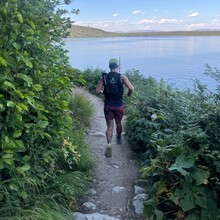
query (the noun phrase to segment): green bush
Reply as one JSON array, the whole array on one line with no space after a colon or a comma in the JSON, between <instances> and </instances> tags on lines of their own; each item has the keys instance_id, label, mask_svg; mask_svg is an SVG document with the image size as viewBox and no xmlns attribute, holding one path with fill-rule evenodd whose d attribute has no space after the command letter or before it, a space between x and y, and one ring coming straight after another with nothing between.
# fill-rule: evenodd
<instances>
[{"instance_id":1,"label":"green bush","mask_svg":"<svg viewBox=\"0 0 220 220\"><path fill-rule=\"evenodd\" d=\"M88 179L86 174L89 166L85 162L81 162L81 151L87 157L85 148L84 135L81 131L77 132L72 116L69 107L71 96L70 90L72 86L71 82L83 82L81 77L74 76L74 71L69 64L66 52L63 48L62 39L67 36L67 30L70 26L70 22L62 16L65 11L56 10L61 1L39 0L0 0L0 22L1 26L0 39L0 156L0 219L27 219L25 215L29 216L28 219L63 219L59 217L55 217L58 212L63 213L62 208L54 208L64 206L69 209L73 205L77 195L81 195L82 191L86 186ZM46 217L38 218L46 208L47 212ZM39 205L40 201L45 201L45 206Z\"/></svg>"},{"instance_id":2,"label":"green bush","mask_svg":"<svg viewBox=\"0 0 220 220\"><path fill-rule=\"evenodd\" d=\"M89 68L87 69L80 74L78 74L82 76L85 81L85 84L84 85L87 90L93 94L97 93L96 92L96 86L97 86L99 81L102 76L102 74L103 70L96 68L98 69L93 69Z\"/></svg>"},{"instance_id":3,"label":"green bush","mask_svg":"<svg viewBox=\"0 0 220 220\"><path fill-rule=\"evenodd\" d=\"M150 77L145 79L137 80L134 84L138 90L134 99L129 103L128 108L126 124L126 136L131 143L134 150L142 155L142 166L141 170L143 177L147 179L148 183L147 188L150 196L144 205L144 210L146 217L153 219L199 219L203 220L220 218L219 206L220 196L220 182L219 178L220 174L219 163L220 155L219 151L220 143L220 105L219 94L210 93L205 86L197 82L194 91L180 91L162 82L146 83L151 81Z\"/></svg>"}]
</instances>

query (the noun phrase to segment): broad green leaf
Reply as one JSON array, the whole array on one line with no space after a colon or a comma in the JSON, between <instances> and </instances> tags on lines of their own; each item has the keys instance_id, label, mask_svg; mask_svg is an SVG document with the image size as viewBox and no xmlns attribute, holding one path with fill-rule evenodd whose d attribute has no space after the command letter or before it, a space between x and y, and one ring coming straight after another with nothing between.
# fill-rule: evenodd
<instances>
[{"instance_id":1,"label":"broad green leaf","mask_svg":"<svg viewBox=\"0 0 220 220\"><path fill-rule=\"evenodd\" d=\"M24 74L19 73L18 75L17 73L17 77L22 79L28 83L28 87L29 86L33 84L32 78ZM32 65L32 64L31 63L31 65ZM29 65L29 67L30 67L30 66Z\"/></svg>"},{"instance_id":2,"label":"broad green leaf","mask_svg":"<svg viewBox=\"0 0 220 220\"><path fill-rule=\"evenodd\" d=\"M208 179L210 175L210 174L209 170L205 170L200 168L195 168L197 169L194 169L191 175L196 181L196 183L197 185L206 184L208 183Z\"/></svg>"},{"instance_id":3,"label":"broad green leaf","mask_svg":"<svg viewBox=\"0 0 220 220\"><path fill-rule=\"evenodd\" d=\"M18 43L14 42L13 45L15 48L16 49L18 50L22 48L21 47Z\"/></svg>"},{"instance_id":4,"label":"broad green leaf","mask_svg":"<svg viewBox=\"0 0 220 220\"><path fill-rule=\"evenodd\" d=\"M13 91L13 93L14 94L20 98L23 99L24 97L24 96L21 91L17 90Z\"/></svg>"},{"instance_id":5,"label":"broad green leaf","mask_svg":"<svg viewBox=\"0 0 220 220\"><path fill-rule=\"evenodd\" d=\"M33 97L29 96L25 97L27 98L29 104L33 106L34 108L35 101Z\"/></svg>"},{"instance_id":6,"label":"broad green leaf","mask_svg":"<svg viewBox=\"0 0 220 220\"><path fill-rule=\"evenodd\" d=\"M32 85L34 86L32 87L34 91L41 91L43 89L42 85L38 84L34 84L36 85Z\"/></svg>"},{"instance_id":7,"label":"broad green leaf","mask_svg":"<svg viewBox=\"0 0 220 220\"><path fill-rule=\"evenodd\" d=\"M164 216L162 211L159 210L155 208L155 212L156 220L163 220L163 216Z\"/></svg>"},{"instance_id":8,"label":"broad green leaf","mask_svg":"<svg viewBox=\"0 0 220 220\"><path fill-rule=\"evenodd\" d=\"M13 155L9 154L6 154L2 156L3 161L7 164L10 165L12 165L14 160L13 159Z\"/></svg>"},{"instance_id":9,"label":"broad green leaf","mask_svg":"<svg viewBox=\"0 0 220 220\"><path fill-rule=\"evenodd\" d=\"M188 215L183 219L186 220L201 220L201 219L198 213L192 213Z\"/></svg>"},{"instance_id":10,"label":"broad green leaf","mask_svg":"<svg viewBox=\"0 0 220 220\"><path fill-rule=\"evenodd\" d=\"M21 130L18 130L13 133L13 138L17 138L21 136L22 134Z\"/></svg>"},{"instance_id":11,"label":"broad green leaf","mask_svg":"<svg viewBox=\"0 0 220 220\"><path fill-rule=\"evenodd\" d=\"M27 192L23 191L22 190L19 194L20 197L24 199L27 199L28 197L28 196Z\"/></svg>"},{"instance_id":12,"label":"broad green leaf","mask_svg":"<svg viewBox=\"0 0 220 220\"><path fill-rule=\"evenodd\" d=\"M144 213L146 217L151 218L149 217L153 216L156 204L154 200L152 199L150 199L144 202Z\"/></svg>"},{"instance_id":13,"label":"broad green leaf","mask_svg":"<svg viewBox=\"0 0 220 220\"><path fill-rule=\"evenodd\" d=\"M194 197L195 203L199 206L203 208L207 208L206 207L208 201L207 200L207 198L204 192L205 192L205 187L203 186L193 185L192 190L193 195Z\"/></svg>"},{"instance_id":14,"label":"broad green leaf","mask_svg":"<svg viewBox=\"0 0 220 220\"><path fill-rule=\"evenodd\" d=\"M17 147L17 151L22 152L24 152L25 148L22 140L16 140L14 141Z\"/></svg>"},{"instance_id":15,"label":"broad green leaf","mask_svg":"<svg viewBox=\"0 0 220 220\"><path fill-rule=\"evenodd\" d=\"M8 144L10 143L10 140L8 136L5 136L4 139L5 143Z\"/></svg>"},{"instance_id":16,"label":"broad green leaf","mask_svg":"<svg viewBox=\"0 0 220 220\"><path fill-rule=\"evenodd\" d=\"M22 15L18 12L16 16L19 22L22 23L23 23L23 19Z\"/></svg>"},{"instance_id":17,"label":"broad green leaf","mask_svg":"<svg viewBox=\"0 0 220 220\"><path fill-rule=\"evenodd\" d=\"M4 84L6 86L10 88L15 89L14 85L10 82L9 81L5 81Z\"/></svg>"},{"instance_id":18,"label":"broad green leaf","mask_svg":"<svg viewBox=\"0 0 220 220\"><path fill-rule=\"evenodd\" d=\"M26 58L22 58L22 59L27 66L31 68L33 68L32 61L31 63L30 59Z\"/></svg>"},{"instance_id":19,"label":"broad green leaf","mask_svg":"<svg viewBox=\"0 0 220 220\"><path fill-rule=\"evenodd\" d=\"M21 159L23 163L25 163L31 159L32 158L28 155L24 155L26 156L22 157L22 159Z\"/></svg>"},{"instance_id":20,"label":"broad green leaf","mask_svg":"<svg viewBox=\"0 0 220 220\"><path fill-rule=\"evenodd\" d=\"M35 37L31 36L26 38L27 42L30 41L30 42L34 40L34 38Z\"/></svg>"},{"instance_id":21,"label":"broad green leaf","mask_svg":"<svg viewBox=\"0 0 220 220\"><path fill-rule=\"evenodd\" d=\"M192 185L186 182L183 184L181 188L177 188L174 193L175 196L178 197L179 203L183 211L185 212L195 208L196 206L195 200L192 189Z\"/></svg>"},{"instance_id":22,"label":"broad green leaf","mask_svg":"<svg viewBox=\"0 0 220 220\"><path fill-rule=\"evenodd\" d=\"M7 66L5 59L2 57L0 57L0 66L8 67Z\"/></svg>"},{"instance_id":23,"label":"broad green leaf","mask_svg":"<svg viewBox=\"0 0 220 220\"><path fill-rule=\"evenodd\" d=\"M9 107L13 108L15 105L16 104L12 101L7 101L7 107Z\"/></svg>"},{"instance_id":24,"label":"broad green leaf","mask_svg":"<svg viewBox=\"0 0 220 220\"><path fill-rule=\"evenodd\" d=\"M26 33L33 35L35 33L34 30L28 28L28 29L25 30Z\"/></svg>"},{"instance_id":25,"label":"broad green leaf","mask_svg":"<svg viewBox=\"0 0 220 220\"><path fill-rule=\"evenodd\" d=\"M27 19L27 22L34 30L36 27L34 22Z\"/></svg>"},{"instance_id":26,"label":"broad green leaf","mask_svg":"<svg viewBox=\"0 0 220 220\"><path fill-rule=\"evenodd\" d=\"M186 212L196 207L196 205L194 201L193 195L189 192L186 192L185 196L181 199L180 200L181 207L184 212Z\"/></svg>"},{"instance_id":27,"label":"broad green leaf","mask_svg":"<svg viewBox=\"0 0 220 220\"><path fill-rule=\"evenodd\" d=\"M17 110L20 112L22 112L22 108L18 105L16 105Z\"/></svg>"},{"instance_id":28,"label":"broad green leaf","mask_svg":"<svg viewBox=\"0 0 220 220\"><path fill-rule=\"evenodd\" d=\"M18 173L22 174L23 176L27 175L24 173L30 169L30 165L26 164L25 165L21 167L17 167L16 169Z\"/></svg>"},{"instance_id":29,"label":"broad green leaf","mask_svg":"<svg viewBox=\"0 0 220 220\"><path fill-rule=\"evenodd\" d=\"M9 186L10 189L16 191L20 190L19 189L17 185L12 183L10 183Z\"/></svg>"},{"instance_id":30,"label":"broad green leaf","mask_svg":"<svg viewBox=\"0 0 220 220\"><path fill-rule=\"evenodd\" d=\"M20 103L16 105L17 108L17 106L23 110L28 111L28 107L24 104L22 103Z\"/></svg>"},{"instance_id":31,"label":"broad green leaf","mask_svg":"<svg viewBox=\"0 0 220 220\"><path fill-rule=\"evenodd\" d=\"M45 132L41 132L40 135L42 138L47 137L47 138L51 138L51 135L49 133Z\"/></svg>"},{"instance_id":32,"label":"broad green leaf","mask_svg":"<svg viewBox=\"0 0 220 220\"><path fill-rule=\"evenodd\" d=\"M48 125L48 121L39 121L38 123L38 127L45 129Z\"/></svg>"},{"instance_id":33,"label":"broad green leaf","mask_svg":"<svg viewBox=\"0 0 220 220\"><path fill-rule=\"evenodd\" d=\"M170 166L169 171L173 171L175 170L179 172L184 176L187 176L189 173L183 168L188 168L186 169L193 167L194 163L195 163L196 157L194 156L189 155L187 156L182 154L176 159L175 163Z\"/></svg>"},{"instance_id":34,"label":"broad green leaf","mask_svg":"<svg viewBox=\"0 0 220 220\"><path fill-rule=\"evenodd\" d=\"M30 169L30 165L28 164L26 164L21 167L24 171L28 171Z\"/></svg>"}]
</instances>

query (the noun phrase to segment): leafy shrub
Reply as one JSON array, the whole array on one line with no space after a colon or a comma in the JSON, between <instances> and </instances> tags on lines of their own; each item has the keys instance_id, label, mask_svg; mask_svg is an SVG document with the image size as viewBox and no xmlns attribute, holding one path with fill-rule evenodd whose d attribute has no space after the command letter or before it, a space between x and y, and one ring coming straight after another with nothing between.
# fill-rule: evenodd
<instances>
[{"instance_id":1,"label":"leafy shrub","mask_svg":"<svg viewBox=\"0 0 220 220\"><path fill-rule=\"evenodd\" d=\"M81 73L83 77L83 79L87 82L84 85L87 90L93 94L97 93L96 92L96 87L99 81L102 76L102 74L103 70L96 68L98 69L93 69L89 68L87 69Z\"/></svg>"},{"instance_id":2,"label":"leafy shrub","mask_svg":"<svg viewBox=\"0 0 220 220\"><path fill-rule=\"evenodd\" d=\"M141 88L136 93L135 99L132 99L128 106L126 126L126 134L135 151L142 154L142 168L141 170L143 177L147 179L148 185L149 198L144 205L144 210L146 217L153 219L200 219L204 220L209 219L216 219L220 218L219 208L220 194L219 188L220 184L219 175L220 177L219 162L220 155L219 150L220 142L219 131L220 127L219 102L219 94L210 93L205 86L197 82L195 86L194 92L188 91L180 91L162 82L145 83L151 79L147 79L136 80L135 88ZM147 86L142 85L142 80Z\"/></svg>"},{"instance_id":3,"label":"leafy shrub","mask_svg":"<svg viewBox=\"0 0 220 220\"><path fill-rule=\"evenodd\" d=\"M58 219L51 212L58 213L53 207L65 205L65 209L70 207L70 201L74 202L74 198L86 187L87 179L84 173L80 174L76 171L87 171L88 165L81 164L80 157L81 157L79 144L83 144L85 150L84 136L82 132L77 133L70 113L69 104L71 95L70 90L72 86L71 82L84 81L79 77L74 77L74 70L70 67L66 52L63 48L62 39L67 36L67 30L70 26L69 20L61 17L66 11L55 9L61 1L39 0L0 0L0 22L1 26L0 39L0 162L0 219L8 218L15 219L25 215L24 213L32 213L30 219L37 219L41 212L39 201L45 201L45 206L42 210L49 210L44 219ZM66 180L65 185L61 180ZM71 80L68 75L72 76Z\"/></svg>"}]
</instances>

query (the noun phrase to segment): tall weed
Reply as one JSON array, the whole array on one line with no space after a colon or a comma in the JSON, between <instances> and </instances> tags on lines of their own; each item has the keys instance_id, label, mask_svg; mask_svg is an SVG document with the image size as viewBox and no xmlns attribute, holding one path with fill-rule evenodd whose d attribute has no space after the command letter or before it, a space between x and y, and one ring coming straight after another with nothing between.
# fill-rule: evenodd
<instances>
[{"instance_id":1,"label":"tall weed","mask_svg":"<svg viewBox=\"0 0 220 220\"><path fill-rule=\"evenodd\" d=\"M136 72L137 79L134 84L138 90L134 99L129 103L128 108L126 126L126 134L128 139L132 144L134 150L142 155L142 166L141 170L143 178L147 178L149 197L144 206L145 217L159 219L197 219L203 220L220 218L219 205L220 198L219 161L220 155L219 151L220 143L219 128L220 130L219 96L208 91L205 86L197 82L194 91L181 91L163 82L146 83L151 80L147 78L139 80ZM145 82L146 88L142 82Z\"/></svg>"}]
</instances>

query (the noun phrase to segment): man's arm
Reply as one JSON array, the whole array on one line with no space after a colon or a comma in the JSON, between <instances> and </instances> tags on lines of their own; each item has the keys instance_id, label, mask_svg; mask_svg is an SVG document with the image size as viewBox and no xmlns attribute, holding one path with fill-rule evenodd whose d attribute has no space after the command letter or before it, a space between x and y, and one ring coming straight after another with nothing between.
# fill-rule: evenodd
<instances>
[{"instance_id":1,"label":"man's arm","mask_svg":"<svg viewBox=\"0 0 220 220\"><path fill-rule=\"evenodd\" d=\"M101 78L98 85L97 84L96 90L96 94L98 94L98 95L104 92L103 91L102 88L103 90L103 78Z\"/></svg>"},{"instance_id":2,"label":"man's arm","mask_svg":"<svg viewBox=\"0 0 220 220\"><path fill-rule=\"evenodd\" d=\"M126 76L123 75L122 77L122 81L124 85L128 88L128 95L129 97L132 93L134 89L133 85L131 83Z\"/></svg>"}]
</instances>

